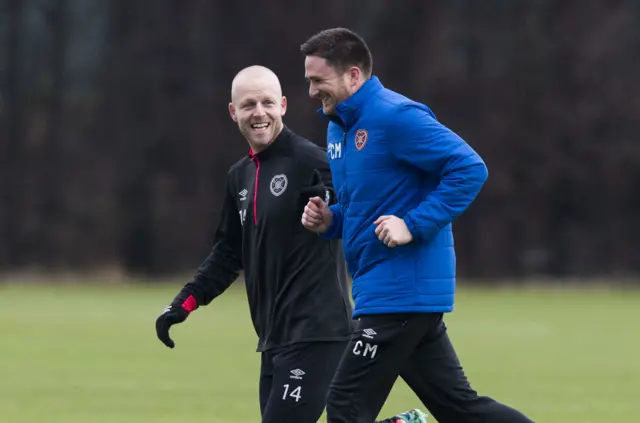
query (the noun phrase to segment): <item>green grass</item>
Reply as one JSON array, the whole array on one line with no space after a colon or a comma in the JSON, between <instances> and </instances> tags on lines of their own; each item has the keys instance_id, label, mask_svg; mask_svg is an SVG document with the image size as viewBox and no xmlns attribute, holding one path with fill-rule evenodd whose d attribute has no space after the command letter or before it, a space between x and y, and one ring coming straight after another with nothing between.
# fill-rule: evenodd
<instances>
[{"instance_id":1,"label":"green grass","mask_svg":"<svg viewBox=\"0 0 640 423\"><path fill-rule=\"evenodd\" d=\"M177 349L167 350L155 337L154 320L180 286L58 286L0 285L0 421L15 423L54 423L201 422L260 421L257 398L259 356L255 351L256 339L250 323L244 290L238 285L210 305L195 312L186 323L175 327L172 332ZM637 422L640 409L640 291L612 292L574 289L556 290L539 288L532 290L460 289L456 311L447 318L450 334L474 389L518 408L540 423ZM385 417L420 405L415 395L399 380L382 412Z\"/></svg>"}]
</instances>

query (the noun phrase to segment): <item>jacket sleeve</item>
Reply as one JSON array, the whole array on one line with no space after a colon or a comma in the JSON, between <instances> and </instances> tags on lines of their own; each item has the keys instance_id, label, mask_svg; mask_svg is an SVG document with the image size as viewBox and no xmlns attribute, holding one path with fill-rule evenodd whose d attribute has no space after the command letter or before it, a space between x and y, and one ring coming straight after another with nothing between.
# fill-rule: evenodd
<instances>
[{"instance_id":1,"label":"jacket sleeve","mask_svg":"<svg viewBox=\"0 0 640 423\"><path fill-rule=\"evenodd\" d=\"M227 182L220 220L214 238L213 246L209 254L197 270L193 280L187 283L173 301L171 306L179 306L190 312L196 309L200 306L209 304L212 300L223 293L237 278L242 268L242 240L242 228L239 214L236 206L229 192L229 180Z\"/></svg>"},{"instance_id":2,"label":"jacket sleeve","mask_svg":"<svg viewBox=\"0 0 640 423\"><path fill-rule=\"evenodd\" d=\"M326 155L326 151L318 149L315 154L311 155L310 166L313 172L311 186L322 185L323 197L319 191L316 195L321 196L330 207L333 214L332 226L326 232L319 234L321 238L328 239L341 238L342 234L342 208L338 202L338 196L333 185L329 162Z\"/></svg>"},{"instance_id":3,"label":"jacket sleeve","mask_svg":"<svg viewBox=\"0 0 640 423\"><path fill-rule=\"evenodd\" d=\"M319 235L325 239L334 239L342 237L343 218L342 207L338 202L338 196L335 191L332 181L329 163L325 155L323 167L320 171L326 190L325 202L331 207L329 207L333 214L332 225L323 233Z\"/></svg>"},{"instance_id":4,"label":"jacket sleeve","mask_svg":"<svg viewBox=\"0 0 640 423\"><path fill-rule=\"evenodd\" d=\"M331 210L333 214L332 225L323 233L319 235L323 238L328 239L342 238L343 216L344 216L341 203L337 203L330 206L330 210Z\"/></svg>"},{"instance_id":5,"label":"jacket sleeve","mask_svg":"<svg viewBox=\"0 0 640 423\"><path fill-rule=\"evenodd\" d=\"M400 160L418 168L430 175L437 175L439 182L435 190L427 194L425 199L414 209L409 211L402 217L415 240L428 242L443 228L465 211L479 193L488 176L487 167L479 155L459 136L437 121L435 117L427 107L414 104L403 106L390 124L391 126L390 136L393 154Z\"/></svg>"}]
</instances>

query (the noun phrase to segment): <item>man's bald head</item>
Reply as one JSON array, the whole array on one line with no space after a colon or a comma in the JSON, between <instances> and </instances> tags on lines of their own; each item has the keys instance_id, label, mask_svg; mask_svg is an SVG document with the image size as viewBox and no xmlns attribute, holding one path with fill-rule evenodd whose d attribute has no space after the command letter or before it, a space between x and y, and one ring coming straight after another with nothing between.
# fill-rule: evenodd
<instances>
[{"instance_id":1,"label":"man's bald head","mask_svg":"<svg viewBox=\"0 0 640 423\"><path fill-rule=\"evenodd\" d=\"M235 105L246 91L268 91L278 98L282 97L282 91L279 79L275 73L266 67L258 65L254 65L245 68L238 72L232 81L231 94L231 100Z\"/></svg>"},{"instance_id":2,"label":"man's bald head","mask_svg":"<svg viewBox=\"0 0 640 423\"><path fill-rule=\"evenodd\" d=\"M281 132L284 126L283 119L287 106L286 98L283 96L279 80L275 73L263 66L250 66L240 71L233 79L229 107L230 116L237 123L241 133L246 137L254 153L260 152L269 146Z\"/></svg>"}]
</instances>

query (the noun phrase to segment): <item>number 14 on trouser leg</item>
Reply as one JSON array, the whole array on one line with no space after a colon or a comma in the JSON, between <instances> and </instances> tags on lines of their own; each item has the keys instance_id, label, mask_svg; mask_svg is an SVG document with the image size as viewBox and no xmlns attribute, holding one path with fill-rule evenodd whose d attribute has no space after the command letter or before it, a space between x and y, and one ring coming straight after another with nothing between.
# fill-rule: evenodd
<instances>
[{"instance_id":1,"label":"number 14 on trouser leg","mask_svg":"<svg viewBox=\"0 0 640 423\"><path fill-rule=\"evenodd\" d=\"M346 341L316 342L302 343L263 353L261 372L261 394L262 423L316 423L321 417L326 405L326 397L332 379L341 357L346 347Z\"/></svg>"},{"instance_id":2,"label":"number 14 on trouser leg","mask_svg":"<svg viewBox=\"0 0 640 423\"><path fill-rule=\"evenodd\" d=\"M293 388L288 384L284 384L283 387L284 387L282 399L285 400L289 397L294 398L297 403L301 398L301 396L302 386L298 386Z\"/></svg>"}]
</instances>

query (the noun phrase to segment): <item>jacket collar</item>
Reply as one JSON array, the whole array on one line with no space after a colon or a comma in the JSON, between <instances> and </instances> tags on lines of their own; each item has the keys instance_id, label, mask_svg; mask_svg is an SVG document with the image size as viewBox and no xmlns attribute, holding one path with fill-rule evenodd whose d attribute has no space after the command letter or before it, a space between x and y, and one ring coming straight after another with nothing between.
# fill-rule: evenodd
<instances>
[{"instance_id":1,"label":"jacket collar","mask_svg":"<svg viewBox=\"0 0 640 423\"><path fill-rule=\"evenodd\" d=\"M251 159L256 159L260 161L265 160L271 156L275 156L287 150L288 150L292 136L293 132L285 125L283 125L283 129L281 131L267 148L259 153L254 153L250 147L248 154Z\"/></svg>"},{"instance_id":2,"label":"jacket collar","mask_svg":"<svg viewBox=\"0 0 640 423\"><path fill-rule=\"evenodd\" d=\"M376 95L376 93L384 88L382 84L376 76L372 76L357 91L344 101L335 106L336 115L325 115L321 108L317 111L328 119L346 128L350 128L358 119L361 108L365 103Z\"/></svg>"}]
</instances>

